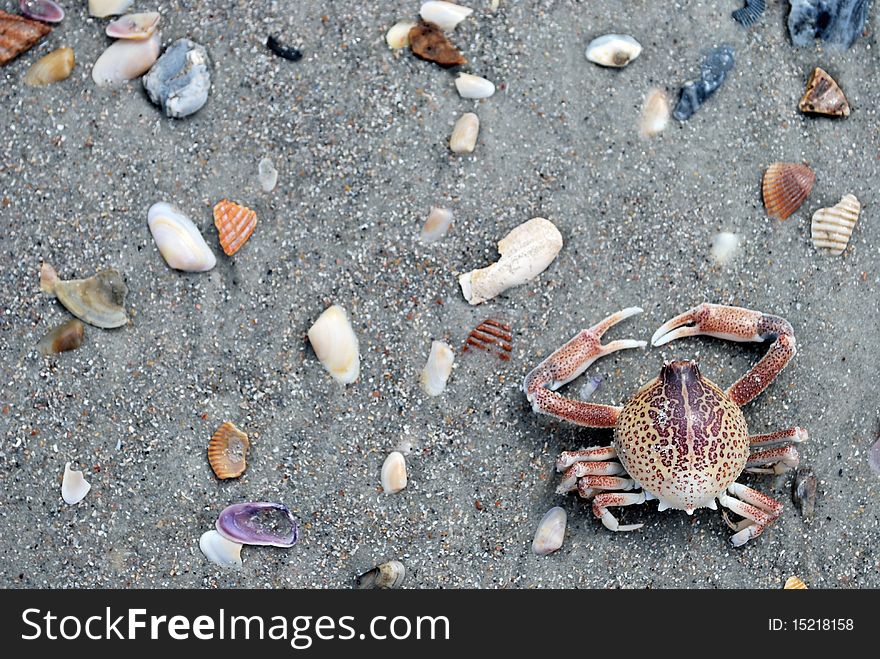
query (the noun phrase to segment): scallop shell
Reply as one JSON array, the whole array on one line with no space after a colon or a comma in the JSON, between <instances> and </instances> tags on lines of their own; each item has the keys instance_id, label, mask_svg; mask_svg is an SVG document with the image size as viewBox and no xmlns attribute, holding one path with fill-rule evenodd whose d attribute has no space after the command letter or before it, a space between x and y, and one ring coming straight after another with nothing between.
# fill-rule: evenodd
<instances>
[{"instance_id":1,"label":"scallop shell","mask_svg":"<svg viewBox=\"0 0 880 659\"><path fill-rule=\"evenodd\" d=\"M585 55L588 60L605 67L623 68L640 55L642 47L638 41L629 35L607 34L591 41L586 50Z\"/></svg>"},{"instance_id":2,"label":"scallop shell","mask_svg":"<svg viewBox=\"0 0 880 659\"><path fill-rule=\"evenodd\" d=\"M408 482L406 465L404 456L398 451L393 451L388 455L383 464L381 472L381 484L385 494L394 494L399 492L406 488Z\"/></svg>"},{"instance_id":3,"label":"scallop shell","mask_svg":"<svg viewBox=\"0 0 880 659\"><path fill-rule=\"evenodd\" d=\"M227 256L232 256L245 244L252 234L257 223L256 213L248 208L239 205L224 199L216 204L213 209L214 221L217 228L221 245Z\"/></svg>"},{"instance_id":4,"label":"scallop shell","mask_svg":"<svg viewBox=\"0 0 880 659\"><path fill-rule=\"evenodd\" d=\"M219 566L228 568L233 567L238 567L242 566L241 552L243 545L225 538L217 531L212 529L202 534L199 541L199 547L202 552L209 561Z\"/></svg>"},{"instance_id":5,"label":"scallop shell","mask_svg":"<svg viewBox=\"0 0 880 659\"><path fill-rule=\"evenodd\" d=\"M807 586L801 578L797 576L792 576L787 579L784 585L783 589L807 589Z\"/></svg>"},{"instance_id":6,"label":"scallop shell","mask_svg":"<svg viewBox=\"0 0 880 659\"><path fill-rule=\"evenodd\" d=\"M840 255L846 248L860 214L861 206L857 198L851 194L847 194L834 207L818 209L812 216L811 229L811 236L814 247L818 250L826 250L833 255Z\"/></svg>"},{"instance_id":7,"label":"scallop shell","mask_svg":"<svg viewBox=\"0 0 880 659\"><path fill-rule=\"evenodd\" d=\"M341 306L333 305L323 312L308 331L308 337L318 359L335 380L343 384L349 384L355 381L359 374L359 342L351 326L347 313Z\"/></svg>"},{"instance_id":8,"label":"scallop shell","mask_svg":"<svg viewBox=\"0 0 880 659\"><path fill-rule=\"evenodd\" d=\"M404 565L398 561L389 561L373 568L370 570L358 576L356 583L357 589L390 589L399 588L402 584L406 575L406 570Z\"/></svg>"},{"instance_id":9,"label":"scallop shell","mask_svg":"<svg viewBox=\"0 0 880 659\"><path fill-rule=\"evenodd\" d=\"M436 63L442 67L446 68L465 64L467 61L458 50L448 39L442 30L437 25L426 23L420 23L413 27L408 34L411 51L419 58Z\"/></svg>"},{"instance_id":10,"label":"scallop shell","mask_svg":"<svg viewBox=\"0 0 880 659\"><path fill-rule=\"evenodd\" d=\"M410 45L410 32L416 25L415 21L405 20L401 20L394 24L387 32L385 37L387 45L393 50L400 50Z\"/></svg>"},{"instance_id":11,"label":"scallop shell","mask_svg":"<svg viewBox=\"0 0 880 659\"><path fill-rule=\"evenodd\" d=\"M105 31L107 36L118 39L141 40L148 38L154 33L157 26L162 16L157 12L145 12L139 13L127 14L108 24Z\"/></svg>"},{"instance_id":12,"label":"scallop shell","mask_svg":"<svg viewBox=\"0 0 880 659\"><path fill-rule=\"evenodd\" d=\"M445 237L453 221L453 214L451 210L437 207L432 207L426 220L421 230L420 237L423 242L430 243L435 242Z\"/></svg>"},{"instance_id":13,"label":"scallop shell","mask_svg":"<svg viewBox=\"0 0 880 659\"><path fill-rule=\"evenodd\" d=\"M553 223L543 218L534 218L514 228L497 245L501 258L490 266L463 274L458 278L464 296L470 304L475 305L486 301L512 287L518 286L534 278L548 267L557 256L563 245L563 240L561 234Z\"/></svg>"},{"instance_id":14,"label":"scallop shell","mask_svg":"<svg viewBox=\"0 0 880 659\"><path fill-rule=\"evenodd\" d=\"M464 155L472 153L475 148L479 133L479 117L474 113L465 113L457 120L450 137L449 146L451 151L457 154Z\"/></svg>"},{"instance_id":15,"label":"scallop shell","mask_svg":"<svg viewBox=\"0 0 880 659\"><path fill-rule=\"evenodd\" d=\"M89 14L94 17L103 17L120 15L125 13L133 4L135 0L89 0Z\"/></svg>"},{"instance_id":16,"label":"scallop shell","mask_svg":"<svg viewBox=\"0 0 880 659\"><path fill-rule=\"evenodd\" d=\"M160 37L159 32L154 32L150 38L141 40L119 40L110 45L97 59L92 70L92 77L97 86L110 86L119 84L139 77L148 71L156 61L159 55Z\"/></svg>"},{"instance_id":17,"label":"scallop shell","mask_svg":"<svg viewBox=\"0 0 880 659\"><path fill-rule=\"evenodd\" d=\"M764 205L769 216L783 220L787 219L800 207L810 194L816 179L815 173L805 164L777 162L768 167L763 177L762 188Z\"/></svg>"},{"instance_id":18,"label":"scallop shell","mask_svg":"<svg viewBox=\"0 0 880 659\"><path fill-rule=\"evenodd\" d=\"M670 116L670 107L667 95L664 90L655 88L648 91L644 101L640 123L640 136L647 138L654 137L664 130L668 124Z\"/></svg>"},{"instance_id":19,"label":"scallop shell","mask_svg":"<svg viewBox=\"0 0 880 659\"><path fill-rule=\"evenodd\" d=\"M71 73L75 65L74 51L68 47L62 47L42 57L32 65L25 76L24 83L30 86L43 86L66 79Z\"/></svg>"},{"instance_id":20,"label":"scallop shell","mask_svg":"<svg viewBox=\"0 0 880 659\"><path fill-rule=\"evenodd\" d=\"M460 96L466 99L482 99L491 97L495 92L496 89L494 83L482 77L466 73L460 73L455 81L455 85Z\"/></svg>"},{"instance_id":21,"label":"scallop shell","mask_svg":"<svg viewBox=\"0 0 880 659\"><path fill-rule=\"evenodd\" d=\"M53 29L44 23L21 16L16 15L0 10L0 66L4 65L32 47L44 37Z\"/></svg>"},{"instance_id":22,"label":"scallop shell","mask_svg":"<svg viewBox=\"0 0 880 659\"><path fill-rule=\"evenodd\" d=\"M208 459L212 469L219 479L226 479L237 478L243 474L247 466L247 456L250 445L247 434L241 431L232 422L224 422L213 435L208 446Z\"/></svg>"},{"instance_id":23,"label":"scallop shell","mask_svg":"<svg viewBox=\"0 0 880 659\"><path fill-rule=\"evenodd\" d=\"M210 270L216 265L216 258L194 223L175 207L167 203L161 202L151 206L148 212L148 226L161 254L170 268L188 272L202 272Z\"/></svg>"},{"instance_id":24,"label":"scallop shell","mask_svg":"<svg viewBox=\"0 0 880 659\"><path fill-rule=\"evenodd\" d=\"M48 332L39 342L37 346L41 354L45 356L62 352L74 350L78 348L82 345L84 338L84 325L79 319L72 319L59 325Z\"/></svg>"},{"instance_id":25,"label":"scallop shell","mask_svg":"<svg viewBox=\"0 0 880 659\"><path fill-rule=\"evenodd\" d=\"M451 2L431 0L423 3L420 8L420 16L426 22L435 24L445 31L452 31L462 21L473 13L473 9L457 4Z\"/></svg>"},{"instance_id":26,"label":"scallop shell","mask_svg":"<svg viewBox=\"0 0 880 659\"><path fill-rule=\"evenodd\" d=\"M803 113L817 114L835 117L848 117L851 110L847 99L842 90L834 79L826 71L816 66L809 80L804 94L799 103L799 108Z\"/></svg>"},{"instance_id":27,"label":"scallop shell","mask_svg":"<svg viewBox=\"0 0 880 659\"><path fill-rule=\"evenodd\" d=\"M61 281L53 267L45 263L41 266L40 281L41 290L56 297L73 315L85 322L98 327L107 329L119 327L128 323L128 317L123 306L127 292L127 288L119 272L113 269L101 270L89 279Z\"/></svg>"},{"instance_id":28,"label":"scallop shell","mask_svg":"<svg viewBox=\"0 0 880 659\"><path fill-rule=\"evenodd\" d=\"M547 555L556 551L562 546L567 524L567 513L562 507L554 507L547 512L541 520L536 530L532 545L532 551L537 555L542 556Z\"/></svg>"},{"instance_id":29,"label":"scallop shell","mask_svg":"<svg viewBox=\"0 0 880 659\"><path fill-rule=\"evenodd\" d=\"M61 492L63 500L70 505L74 505L82 501L91 489L91 485L84 479L83 472L70 469L71 462L67 462L65 468L62 481Z\"/></svg>"},{"instance_id":30,"label":"scallop shell","mask_svg":"<svg viewBox=\"0 0 880 659\"><path fill-rule=\"evenodd\" d=\"M57 4L51 0L20 0L19 5L20 10L23 15L32 19L49 23L57 23L63 20L65 13L63 9Z\"/></svg>"},{"instance_id":31,"label":"scallop shell","mask_svg":"<svg viewBox=\"0 0 880 659\"><path fill-rule=\"evenodd\" d=\"M420 382L423 391L430 396L439 396L445 390L447 381L450 375L454 361L454 352L446 343L439 341L433 341L427 362L421 373Z\"/></svg>"}]
</instances>

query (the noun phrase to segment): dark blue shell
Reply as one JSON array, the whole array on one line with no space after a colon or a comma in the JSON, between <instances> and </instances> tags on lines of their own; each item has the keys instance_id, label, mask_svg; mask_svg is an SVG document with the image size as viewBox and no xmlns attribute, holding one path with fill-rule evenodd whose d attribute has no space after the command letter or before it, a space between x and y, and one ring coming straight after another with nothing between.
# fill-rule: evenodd
<instances>
[{"instance_id":1,"label":"dark blue shell","mask_svg":"<svg viewBox=\"0 0 880 659\"><path fill-rule=\"evenodd\" d=\"M795 46L803 46L811 44L817 38L827 43L848 49L863 32L872 0L789 0L791 7L788 19L789 34Z\"/></svg>"},{"instance_id":2,"label":"dark blue shell","mask_svg":"<svg viewBox=\"0 0 880 659\"><path fill-rule=\"evenodd\" d=\"M745 6L733 12L732 17L743 26L747 28L755 24L763 13L766 7L766 0L745 0Z\"/></svg>"},{"instance_id":3,"label":"dark blue shell","mask_svg":"<svg viewBox=\"0 0 880 659\"><path fill-rule=\"evenodd\" d=\"M717 91L734 65L734 49L728 45L724 45L711 50L701 64L701 74L699 79L685 83L681 90L679 100L673 113L673 117L679 121L685 121L690 118L703 103Z\"/></svg>"}]
</instances>

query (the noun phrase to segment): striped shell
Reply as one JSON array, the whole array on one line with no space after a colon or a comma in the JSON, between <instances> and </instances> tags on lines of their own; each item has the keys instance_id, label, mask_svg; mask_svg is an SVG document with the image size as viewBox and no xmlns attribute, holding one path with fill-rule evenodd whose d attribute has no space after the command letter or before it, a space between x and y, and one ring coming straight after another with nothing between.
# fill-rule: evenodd
<instances>
[{"instance_id":1,"label":"striped shell","mask_svg":"<svg viewBox=\"0 0 880 659\"><path fill-rule=\"evenodd\" d=\"M222 200L213 208L214 221L218 231L221 245L227 256L232 256L247 242L254 230L257 222L256 212L227 200Z\"/></svg>"},{"instance_id":2,"label":"striped shell","mask_svg":"<svg viewBox=\"0 0 880 659\"><path fill-rule=\"evenodd\" d=\"M232 422L224 422L213 435L208 446L208 459L212 469L219 479L225 479L236 478L242 475L246 469L247 465L246 459L249 448L249 442L247 434L241 431Z\"/></svg>"},{"instance_id":3,"label":"striped shell","mask_svg":"<svg viewBox=\"0 0 880 659\"><path fill-rule=\"evenodd\" d=\"M814 247L818 250L827 250L833 255L839 255L845 250L860 214L861 206L857 198L851 194L847 194L834 207L818 209L813 215L811 225L811 236Z\"/></svg>"},{"instance_id":4,"label":"striped shell","mask_svg":"<svg viewBox=\"0 0 880 659\"><path fill-rule=\"evenodd\" d=\"M806 585L801 578L796 576L792 576L787 579L784 585L783 589L807 589Z\"/></svg>"},{"instance_id":5,"label":"striped shell","mask_svg":"<svg viewBox=\"0 0 880 659\"><path fill-rule=\"evenodd\" d=\"M4 65L32 47L45 36L50 33L52 28L45 24L25 17L11 14L0 10L0 66Z\"/></svg>"},{"instance_id":6,"label":"striped shell","mask_svg":"<svg viewBox=\"0 0 880 659\"><path fill-rule=\"evenodd\" d=\"M786 219L796 212L810 194L816 179L815 173L805 164L795 163L782 163L778 162L771 165L766 171L763 178L762 188L764 205L769 216L782 220Z\"/></svg>"}]
</instances>

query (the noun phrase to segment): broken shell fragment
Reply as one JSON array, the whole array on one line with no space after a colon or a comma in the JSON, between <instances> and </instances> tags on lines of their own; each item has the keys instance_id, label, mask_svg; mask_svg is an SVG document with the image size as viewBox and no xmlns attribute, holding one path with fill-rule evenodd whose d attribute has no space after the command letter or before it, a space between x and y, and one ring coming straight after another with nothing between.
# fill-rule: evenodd
<instances>
[{"instance_id":1,"label":"broken shell fragment","mask_svg":"<svg viewBox=\"0 0 880 659\"><path fill-rule=\"evenodd\" d=\"M835 117L848 117L851 111L848 101L842 90L834 79L820 67L816 67L812 73L807 85L805 92L799 103L799 109L804 113L825 115Z\"/></svg>"},{"instance_id":2,"label":"broken shell fragment","mask_svg":"<svg viewBox=\"0 0 880 659\"><path fill-rule=\"evenodd\" d=\"M20 10L25 17L49 23L57 23L63 20L65 13L63 9L57 4L51 0L20 0L19 4Z\"/></svg>"},{"instance_id":3,"label":"broken shell fragment","mask_svg":"<svg viewBox=\"0 0 880 659\"><path fill-rule=\"evenodd\" d=\"M518 286L534 278L548 267L557 256L563 245L562 236L553 223L543 218L534 218L512 229L497 245L501 258L490 266L463 274L458 279L465 298L472 305L480 304L513 287Z\"/></svg>"},{"instance_id":4,"label":"broken shell fragment","mask_svg":"<svg viewBox=\"0 0 880 659\"><path fill-rule=\"evenodd\" d=\"M422 241L428 243L435 242L445 237L453 221L453 214L451 210L443 208L432 207L426 220L421 230L420 236Z\"/></svg>"},{"instance_id":5,"label":"broken shell fragment","mask_svg":"<svg viewBox=\"0 0 880 659\"><path fill-rule=\"evenodd\" d=\"M107 25L106 30L107 36L118 39L142 40L150 37L154 32L162 16L157 12L145 12L125 15Z\"/></svg>"},{"instance_id":6,"label":"broken shell fragment","mask_svg":"<svg viewBox=\"0 0 880 659\"><path fill-rule=\"evenodd\" d=\"M479 131L479 119L477 115L473 113L464 113L457 121L453 129L450 139L449 145L452 152L458 154L469 154L474 151L478 137Z\"/></svg>"},{"instance_id":7,"label":"broken shell fragment","mask_svg":"<svg viewBox=\"0 0 880 659\"><path fill-rule=\"evenodd\" d=\"M701 64L701 71L699 79L686 82L681 88L679 99L672 116L677 120L681 122L688 120L720 87L735 64L735 55L733 47L725 44L710 51L705 57Z\"/></svg>"},{"instance_id":8,"label":"broken shell fragment","mask_svg":"<svg viewBox=\"0 0 880 659\"><path fill-rule=\"evenodd\" d=\"M226 479L237 478L243 474L247 466L247 456L249 448L249 440L247 434L241 431L232 422L224 422L215 432L209 443L207 452L209 463L216 476L221 480Z\"/></svg>"},{"instance_id":9,"label":"broken shell fragment","mask_svg":"<svg viewBox=\"0 0 880 659\"><path fill-rule=\"evenodd\" d=\"M276 187L278 178L278 173L272 162L269 158L264 158L259 162L258 169L258 178L261 188L265 192L271 192Z\"/></svg>"},{"instance_id":10,"label":"broken shell fragment","mask_svg":"<svg viewBox=\"0 0 880 659\"><path fill-rule=\"evenodd\" d=\"M455 81L455 85L460 96L467 99L481 99L491 97L495 92L495 85L490 81L482 77L466 73L460 73Z\"/></svg>"},{"instance_id":11,"label":"broken shell fragment","mask_svg":"<svg viewBox=\"0 0 880 659\"><path fill-rule=\"evenodd\" d=\"M131 6L135 0L89 0L89 14L94 17L104 17L120 15L125 13Z\"/></svg>"},{"instance_id":12,"label":"broken shell fragment","mask_svg":"<svg viewBox=\"0 0 880 659\"><path fill-rule=\"evenodd\" d=\"M113 269L101 270L89 279L61 281L53 267L44 263L41 267L40 280L41 290L56 297L74 316L89 324L106 329L116 328L125 325L129 320L123 305L127 292L127 288L119 272Z\"/></svg>"},{"instance_id":13,"label":"broken shell fragment","mask_svg":"<svg viewBox=\"0 0 880 659\"><path fill-rule=\"evenodd\" d=\"M24 83L30 86L43 86L66 79L71 73L75 65L74 51L68 47L62 47L42 57L32 65L25 76Z\"/></svg>"},{"instance_id":14,"label":"broken shell fragment","mask_svg":"<svg viewBox=\"0 0 880 659\"><path fill-rule=\"evenodd\" d=\"M439 396L445 389L447 381L451 373L454 360L454 352L446 343L439 341L433 341L428 359L420 377L420 383L424 392L430 396Z\"/></svg>"},{"instance_id":15,"label":"broken shell fragment","mask_svg":"<svg viewBox=\"0 0 880 659\"><path fill-rule=\"evenodd\" d=\"M285 548L291 547L297 542L298 536L297 522L290 510L284 504L264 502L232 504L221 512L216 522L216 530L225 538L234 542L249 545L275 546Z\"/></svg>"},{"instance_id":16,"label":"broken shell fragment","mask_svg":"<svg viewBox=\"0 0 880 659\"><path fill-rule=\"evenodd\" d=\"M360 364L358 339L353 330L346 312L341 306L333 305L322 313L308 331L308 337L314 351L320 362L336 381L345 384L353 383L358 377Z\"/></svg>"},{"instance_id":17,"label":"broken shell fragment","mask_svg":"<svg viewBox=\"0 0 880 659\"><path fill-rule=\"evenodd\" d=\"M92 68L92 77L97 86L110 86L122 83L139 77L145 73L152 67L159 55L160 41L159 33L155 32L150 38L142 40L120 40L113 42L99 57Z\"/></svg>"},{"instance_id":18,"label":"broken shell fragment","mask_svg":"<svg viewBox=\"0 0 880 659\"><path fill-rule=\"evenodd\" d=\"M732 12L732 18L745 28L750 27L756 23L765 10L766 6L765 0L745 0L745 6Z\"/></svg>"},{"instance_id":19,"label":"broken shell fragment","mask_svg":"<svg viewBox=\"0 0 880 659\"><path fill-rule=\"evenodd\" d=\"M387 32L385 38L390 49L397 50L410 46L410 32L416 25L415 21L405 20L401 20L394 24Z\"/></svg>"},{"instance_id":20,"label":"broken shell fragment","mask_svg":"<svg viewBox=\"0 0 880 659\"><path fill-rule=\"evenodd\" d=\"M359 589L390 589L399 588L402 584L406 575L406 570L404 565L398 561L389 561L373 568L357 577L356 586Z\"/></svg>"},{"instance_id":21,"label":"broken shell fragment","mask_svg":"<svg viewBox=\"0 0 880 659\"><path fill-rule=\"evenodd\" d=\"M84 338L84 325L79 319L72 319L57 326L48 332L39 342L37 346L41 354L45 356L77 349L82 345Z\"/></svg>"},{"instance_id":22,"label":"broken shell fragment","mask_svg":"<svg viewBox=\"0 0 880 659\"><path fill-rule=\"evenodd\" d=\"M161 108L168 118L181 118L189 116L200 110L206 103L210 92L211 82L208 54L205 47L188 39L182 38L170 45L143 78L142 82L150 100Z\"/></svg>"},{"instance_id":23,"label":"broken shell fragment","mask_svg":"<svg viewBox=\"0 0 880 659\"><path fill-rule=\"evenodd\" d=\"M159 250L169 267L186 272L202 272L210 270L216 265L216 258L194 223L177 208L167 203L160 202L151 206L148 212L148 226Z\"/></svg>"},{"instance_id":24,"label":"broken shell fragment","mask_svg":"<svg viewBox=\"0 0 880 659\"><path fill-rule=\"evenodd\" d=\"M813 214L811 224L811 237L814 247L818 250L826 250L832 255L841 255L846 248L860 214L861 206L857 198L851 194L847 194L833 207L819 209Z\"/></svg>"},{"instance_id":25,"label":"broken shell fragment","mask_svg":"<svg viewBox=\"0 0 880 659\"><path fill-rule=\"evenodd\" d=\"M592 40L586 49L585 55L588 60L605 67L623 68L640 55L642 47L638 41L629 35L608 34Z\"/></svg>"},{"instance_id":26,"label":"broken shell fragment","mask_svg":"<svg viewBox=\"0 0 880 659\"><path fill-rule=\"evenodd\" d=\"M547 555L556 551L562 546L564 538L567 522L567 515L565 510L560 507L554 507L547 512L541 520L536 531L532 545L532 550L536 555L543 556Z\"/></svg>"},{"instance_id":27,"label":"broken shell fragment","mask_svg":"<svg viewBox=\"0 0 880 659\"><path fill-rule=\"evenodd\" d=\"M714 236L712 243L710 254L712 261L717 265L725 265L734 257L739 247L740 239L736 234L728 232L720 232Z\"/></svg>"},{"instance_id":28,"label":"broken shell fragment","mask_svg":"<svg viewBox=\"0 0 880 659\"><path fill-rule=\"evenodd\" d=\"M398 451L393 451L388 455L383 464L381 471L381 485L385 494L394 494L399 492L406 488L408 480L405 459L403 455Z\"/></svg>"},{"instance_id":29,"label":"broken shell fragment","mask_svg":"<svg viewBox=\"0 0 880 659\"><path fill-rule=\"evenodd\" d=\"M816 180L815 174L807 165L799 163L787 163L777 162L768 167L763 177L762 186L762 192L765 208L769 216L782 220L786 219L796 212L809 195Z\"/></svg>"},{"instance_id":30,"label":"broken shell fragment","mask_svg":"<svg viewBox=\"0 0 880 659\"><path fill-rule=\"evenodd\" d=\"M868 462L871 469L875 474L880 475L880 440L877 440L871 447L868 452Z\"/></svg>"},{"instance_id":31,"label":"broken shell fragment","mask_svg":"<svg viewBox=\"0 0 880 659\"><path fill-rule=\"evenodd\" d=\"M670 108L668 99L665 90L654 88L647 93L643 105L640 124L640 136L647 138L655 137L667 127L670 115Z\"/></svg>"},{"instance_id":32,"label":"broken shell fragment","mask_svg":"<svg viewBox=\"0 0 880 659\"><path fill-rule=\"evenodd\" d=\"M452 31L463 20L473 13L473 9L451 2L431 0L423 3L420 8L420 16L426 22L435 24L445 31Z\"/></svg>"},{"instance_id":33,"label":"broken shell fragment","mask_svg":"<svg viewBox=\"0 0 880 659\"><path fill-rule=\"evenodd\" d=\"M798 468L792 487L792 497L795 504L800 511L803 517L808 520L812 518L814 513L817 491L818 480L811 468Z\"/></svg>"},{"instance_id":34,"label":"broken shell fragment","mask_svg":"<svg viewBox=\"0 0 880 659\"><path fill-rule=\"evenodd\" d=\"M4 65L32 47L44 37L51 32L52 28L42 22L25 17L12 14L0 10L0 66Z\"/></svg>"},{"instance_id":35,"label":"broken shell fragment","mask_svg":"<svg viewBox=\"0 0 880 659\"><path fill-rule=\"evenodd\" d=\"M441 29L435 25L426 23L419 23L410 30L409 37L411 51L419 58L436 63L442 67L447 68L465 64L467 61L449 40Z\"/></svg>"},{"instance_id":36,"label":"broken shell fragment","mask_svg":"<svg viewBox=\"0 0 880 659\"><path fill-rule=\"evenodd\" d=\"M199 541L199 547L202 552L209 561L223 567L238 567L242 566L241 552L243 545L239 543L227 539L215 530L209 530L202 534Z\"/></svg>"},{"instance_id":37,"label":"broken shell fragment","mask_svg":"<svg viewBox=\"0 0 880 659\"><path fill-rule=\"evenodd\" d=\"M248 208L234 203L224 199L216 204L213 209L214 222L219 234L219 239L224 252L228 256L232 256L245 244L252 234L257 223L256 213Z\"/></svg>"},{"instance_id":38,"label":"broken shell fragment","mask_svg":"<svg viewBox=\"0 0 880 659\"><path fill-rule=\"evenodd\" d=\"M783 589L807 589L807 586L801 578L797 576L792 576L787 579L784 585Z\"/></svg>"},{"instance_id":39,"label":"broken shell fragment","mask_svg":"<svg viewBox=\"0 0 880 659\"><path fill-rule=\"evenodd\" d=\"M850 48L857 38L865 32L865 26L871 5L870 0L788 0L791 7L787 20L789 32L793 45L798 46L812 45L816 38L834 46L844 49Z\"/></svg>"},{"instance_id":40,"label":"broken shell fragment","mask_svg":"<svg viewBox=\"0 0 880 659\"><path fill-rule=\"evenodd\" d=\"M470 332L461 353L466 353L472 348L493 354L503 361L508 361L510 357L512 336L510 326L502 321L491 319L487 319Z\"/></svg>"},{"instance_id":41,"label":"broken shell fragment","mask_svg":"<svg viewBox=\"0 0 880 659\"><path fill-rule=\"evenodd\" d=\"M91 489L91 485L84 479L82 471L77 471L70 468L71 463L67 462L65 466L62 482L61 492L63 500L70 505L74 505L82 501Z\"/></svg>"}]
</instances>

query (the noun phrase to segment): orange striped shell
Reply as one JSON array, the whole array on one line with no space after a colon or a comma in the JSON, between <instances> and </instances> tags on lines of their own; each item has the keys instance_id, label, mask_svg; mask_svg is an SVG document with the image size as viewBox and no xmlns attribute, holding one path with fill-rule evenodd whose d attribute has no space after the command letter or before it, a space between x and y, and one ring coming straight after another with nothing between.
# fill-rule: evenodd
<instances>
[{"instance_id":1,"label":"orange striped shell","mask_svg":"<svg viewBox=\"0 0 880 659\"><path fill-rule=\"evenodd\" d=\"M796 576L792 576L787 579L784 585L783 589L807 589L806 585L800 577Z\"/></svg>"},{"instance_id":2,"label":"orange striped shell","mask_svg":"<svg viewBox=\"0 0 880 659\"><path fill-rule=\"evenodd\" d=\"M216 476L220 479L237 478L243 474L247 466L246 460L249 447L249 442L247 434L241 431L232 422L224 422L213 435L208 446L208 460Z\"/></svg>"},{"instance_id":3,"label":"orange striped shell","mask_svg":"<svg viewBox=\"0 0 880 659\"><path fill-rule=\"evenodd\" d=\"M213 212L215 225L218 231L221 245L227 256L232 256L247 242L254 230L257 222L256 212L224 199L215 205Z\"/></svg>"},{"instance_id":4,"label":"orange striped shell","mask_svg":"<svg viewBox=\"0 0 880 659\"><path fill-rule=\"evenodd\" d=\"M24 17L0 11L0 67L29 49L53 29L41 22Z\"/></svg>"},{"instance_id":5,"label":"orange striped shell","mask_svg":"<svg viewBox=\"0 0 880 659\"><path fill-rule=\"evenodd\" d=\"M768 167L763 178L762 188L764 205L769 216L784 220L796 212L810 194L816 179L815 173L805 164L795 163L781 163L777 162Z\"/></svg>"}]
</instances>

